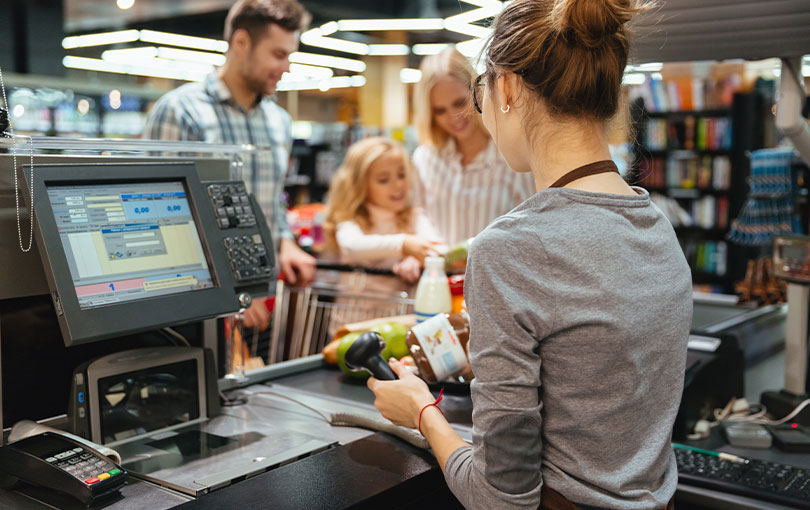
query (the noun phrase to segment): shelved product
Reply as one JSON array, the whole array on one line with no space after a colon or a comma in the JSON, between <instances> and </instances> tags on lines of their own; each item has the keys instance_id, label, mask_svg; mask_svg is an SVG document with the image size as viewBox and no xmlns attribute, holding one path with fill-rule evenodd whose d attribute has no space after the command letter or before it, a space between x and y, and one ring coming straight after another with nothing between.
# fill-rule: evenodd
<instances>
[{"instance_id":1,"label":"shelved product","mask_svg":"<svg viewBox=\"0 0 810 510\"><path fill-rule=\"evenodd\" d=\"M744 277L746 257L742 249L727 240L729 225L743 204L747 190L746 179L749 173L750 163L746 154L763 145L764 102L759 94L735 94L728 105L714 100L707 104L705 93L710 87L704 83L702 100L696 83L688 92L684 81L671 86L653 83L640 95L635 117L638 142L635 148L637 158L632 180L648 190L672 223L691 268L695 285L706 284L716 291L733 292L734 282ZM712 108L703 110L663 111L676 104L694 108L702 104ZM722 86L718 85L711 97L720 97ZM653 101L653 111L646 109L649 100Z\"/></svg>"}]
</instances>

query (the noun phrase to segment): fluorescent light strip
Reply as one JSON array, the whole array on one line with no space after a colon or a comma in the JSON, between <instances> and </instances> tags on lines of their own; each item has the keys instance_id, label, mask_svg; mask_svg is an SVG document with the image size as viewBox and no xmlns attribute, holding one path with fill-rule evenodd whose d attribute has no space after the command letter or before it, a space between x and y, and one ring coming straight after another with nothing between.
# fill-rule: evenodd
<instances>
[{"instance_id":1,"label":"fluorescent light strip","mask_svg":"<svg viewBox=\"0 0 810 510\"><path fill-rule=\"evenodd\" d=\"M190 62L219 66L223 65L226 59L225 55L218 53L213 53L164 47L159 47L157 56L166 59Z\"/></svg>"},{"instance_id":2,"label":"fluorescent light strip","mask_svg":"<svg viewBox=\"0 0 810 510\"><path fill-rule=\"evenodd\" d=\"M400 70L400 81L403 83L415 83L421 80L422 72L418 69L408 68L404 68Z\"/></svg>"},{"instance_id":3,"label":"fluorescent light strip","mask_svg":"<svg viewBox=\"0 0 810 510\"><path fill-rule=\"evenodd\" d=\"M320 89L324 91L334 88L359 87L365 85L365 78L359 74L352 76L346 76L334 77L323 80L313 79L309 80L289 81L288 82L280 81L275 89L279 91L302 90L313 90Z\"/></svg>"},{"instance_id":4,"label":"fluorescent light strip","mask_svg":"<svg viewBox=\"0 0 810 510\"><path fill-rule=\"evenodd\" d=\"M137 30L125 30L121 31L65 37L62 42L63 48L68 49L114 44L118 43L133 42L138 40L139 34Z\"/></svg>"},{"instance_id":5,"label":"fluorescent light strip","mask_svg":"<svg viewBox=\"0 0 810 510\"><path fill-rule=\"evenodd\" d=\"M190 36L150 30L141 30L139 33L139 39L144 42L148 42L197 49L222 52L228 51L228 43L224 41L214 39Z\"/></svg>"},{"instance_id":6,"label":"fluorescent light strip","mask_svg":"<svg viewBox=\"0 0 810 510\"><path fill-rule=\"evenodd\" d=\"M313 78L320 79L325 79L333 77L333 72L330 68L298 64L290 64L290 71L282 75L282 80L287 79Z\"/></svg>"},{"instance_id":7,"label":"fluorescent light strip","mask_svg":"<svg viewBox=\"0 0 810 510\"><path fill-rule=\"evenodd\" d=\"M408 55L410 52L410 47L404 44L368 44L368 55L372 56L393 55Z\"/></svg>"},{"instance_id":8,"label":"fluorescent light strip","mask_svg":"<svg viewBox=\"0 0 810 510\"><path fill-rule=\"evenodd\" d=\"M486 39L482 38L477 38L465 41L456 44L456 49L465 56L469 58L478 57L476 56L480 55L486 43Z\"/></svg>"},{"instance_id":9,"label":"fluorescent light strip","mask_svg":"<svg viewBox=\"0 0 810 510\"><path fill-rule=\"evenodd\" d=\"M412 48L412 52L416 55L432 55L437 54L452 45L448 43L429 43L427 44L415 44Z\"/></svg>"},{"instance_id":10,"label":"fluorescent light strip","mask_svg":"<svg viewBox=\"0 0 810 510\"><path fill-rule=\"evenodd\" d=\"M481 7L458 15L451 16L445 19L445 29L451 31L479 38L487 37L491 33L491 28L483 27L471 24L472 22L482 20L499 14L503 8L503 4L498 1L492 0ZM475 2L467 2L477 5Z\"/></svg>"},{"instance_id":11,"label":"fluorescent light strip","mask_svg":"<svg viewBox=\"0 0 810 510\"><path fill-rule=\"evenodd\" d=\"M326 37L323 35L328 35L335 32L331 30L333 24L336 29L337 22L329 22L329 23L302 33L300 39L303 44L339 51L367 55L369 51L368 45L361 43ZM327 27L326 31L323 27Z\"/></svg>"},{"instance_id":12,"label":"fluorescent light strip","mask_svg":"<svg viewBox=\"0 0 810 510\"><path fill-rule=\"evenodd\" d=\"M347 70L357 72L362 72L366 70L366 65L363 61L359 60L302 52L295 52L290 55L290 63L306 64Z\"/></svg>"},{"instance_id":13,"label":"fluorescent light strip","mask_svg":"<svg viewBox=\"0 0 810 510\"><path fill-rule=\"evenodd\" d=\"M63 57L63 65L68 68L124 74L192 81L200 81L205 78L206 73L195 73L179 69L175 66L168 68L160 69L145 65L139 64L126 64L118 62L105 61L100 59L70 56Z\"/></svg>"},{"instance_id":14,"label":"fluorescent light strip","mask_svg":"<svg viewBox=\"0 0 810 510\"><path fill-rule=\"evenodd\" d=\"M156 47L150 46L148 47L144 47L109 50L105 50L101 55L102 60L114 62L128 63L137 60L151 59L158 56L158 50Z\"/></svg>"},{"instance_id":15,"label":"fluorescent light strip","mask_svg":"<svg viewBox=\"0 0 810 510\"><path fill-rule=\"evenodd\" d=\"M350 19L337 21L339 31L369 31L402 30L412 31L423 30L443 30L445 21L441 18L423 18L421 19Z\"/></svg>"}]
</instances>

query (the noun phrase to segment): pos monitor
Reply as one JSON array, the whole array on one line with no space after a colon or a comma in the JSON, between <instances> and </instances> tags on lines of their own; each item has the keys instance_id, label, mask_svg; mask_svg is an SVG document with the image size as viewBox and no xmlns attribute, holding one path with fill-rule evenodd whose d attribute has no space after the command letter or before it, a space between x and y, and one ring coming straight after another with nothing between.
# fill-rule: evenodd
<instances>
[{"instance_id":1,"label":"pos monitor","mask_svg":"<svg viewBox=\"0 0 810 510\"><path fill-rule=\"evenodd\" d=\"M208 194L199 179L193 163L161 163L80 164L36 165L32 186L37 228L36 238L60 326L66 345L78 344L226 314L240 309L234 279L217 232L217 221Z\"/></svg>"}]
</instances>

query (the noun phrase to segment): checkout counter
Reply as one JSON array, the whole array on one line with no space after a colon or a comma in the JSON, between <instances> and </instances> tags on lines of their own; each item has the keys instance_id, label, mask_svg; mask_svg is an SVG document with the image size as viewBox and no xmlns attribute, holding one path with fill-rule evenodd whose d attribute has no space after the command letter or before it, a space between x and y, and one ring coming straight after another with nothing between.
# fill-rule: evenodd
<instances>
[{"instance_id":1,"label":"checkout counter","mask_svg":"<svg viewBox=\"0 0 810 510\"><path fill-rule=\"evenodd\" d=\"M375 508L446 501L446 508L457 506L432 455L401 440L360 428L331 426L319 414L343 413L372 420L379 418L365 385L345 383L339 371L323 368L320 356L278 363L242 379L224 378L215 357L224 332L210 318L228 316L247 306L253 296L267 295L273 274L273 243L259 207L245 189L242 163L260 148L143 141L94 141L34 138L33 169L18 157L22 204L15 204L14 163L10 154L0 156L0 266L15 268L0 275L0 347L2 366L0 420L3 424L3 445L18 431L10 426L25 418L59 430L67 430L118 452L122 470L111 469L101 474L126 477L128 483L94 501L92 508L126 509L192 507L265 507L273 502L285 508ZM85 508L81 501L26 482L0 489L0 509ZM28 227L31 193L36 214L32 251L21 251L28 239L18 239L17 217ZM36 482L44 479L21 464L11 474ZM51 475L59 469L51 453L40 457ZM63 471L73 473L73 460L84 466L83 457L65 457ZM461 423L458 432L469 439L469 427ZM340 390L318 392L311 385ZM312 384L303 384L297 377L311 378ZM220 391L229 404L220 407ZM189 346L175 346L178 337Z\"/></svg>"},{"instance_id":2,"label":"checkout counter","mask_svg":"<svg viewBox=\"0 0 810 510\"><path fill-rule=\"evenodd\" d=\"M180 413L185 417L165 427L131 437L123 427L106 433L97 420L102 414L82 401L112 375L85 365L80 379L72 369L101 354L110 366L121 363L116 374L135 374L121 368L137 356L114 357L118 351L139 346L138 352L216 349L221 332L204 325L195 331L193 321L235 312L246 303L244 295L259 295L267 290L269 278L261 270L273 264L247 256L234 259L234 239L248 239L251 251L261 245L273 256L266 228L253 224L244 208L231 215L233 196L242 194L239 187L241 163L254 148L224 148L203 144L167 144L128 142L127 146L95 147L105 157L87 157L88 143L42 140L42 149L60 151L60 156L40 155L36 159L33 185L39 218L36 244L43 256L18 250L13 194L8 182L10 156L0 156L0 235L13 241L0 245L0 264L21 270L1 283L0 350L3 363L4 437L15 420L25 416L62 429L71 429L119 451L129 476L119 493L93 506L110 510L188 508L263 508L275 506L292 509L461 507L448 489L432 454L388 434L357 427L332 426L327 420L332 413L346 413L373 421L380 416L372 404L372 394L363 383L347 379L336 369L324 366L320 355L286 361L247 373L243 379L218 378L217 362L197 362L197 386L180 389L197 398L194 408ZM167 211L148 226L126 230L125 235L149 236L179 224L197 225L200 250L206 261L193 269L194 286L178 295L163 283L136 289L116 289L116 283L93 299L74 291L69 254L79 251L64 249L63 223L82 218L80 211L60 216L54 204L61 200L76 200L73 191L105 197L171 198ZM700 335L720 338L741 348L740 370L777 351L784 340L784 307L767 307L763 309L696 303L693 330ZM0 489L0 509L85 508L81 503L43 488L25 485L14 490ZM459 434L468 441L471 436L471 404L468 394L446 394L441 407ZM45 294L51 324L30 333L8 311L28 310L30 300ZM681 485L678 498L712 508L732 508L743 499ZM161 347L158 331L180 316L192 324L189 338L192 348ZM162 182L174 179L183 185L176 190L112 189L112 184ZM95 396L96 408L115 407L115 389L123 380L115 380ZM23 381L25 372L47 373L49 361L55 369L46 387ZM53 360L41 355L36 344L48 344ZM143 208L124 204L125 214L140 215ZM135 385L134 399L150 397ZM170 252L174 248L165 239L159 248ZM84 429L80 425L82 413L90 416ZM159 293L142 300L140 291ZM227 400L218 410L220 391ZM129 256L113 252L100 258ZM252 228L248 237L236 228ZM146 364L140 373L154 374ZM104 235L122 234L107 228Z\"/></svg>"}]
</instances>

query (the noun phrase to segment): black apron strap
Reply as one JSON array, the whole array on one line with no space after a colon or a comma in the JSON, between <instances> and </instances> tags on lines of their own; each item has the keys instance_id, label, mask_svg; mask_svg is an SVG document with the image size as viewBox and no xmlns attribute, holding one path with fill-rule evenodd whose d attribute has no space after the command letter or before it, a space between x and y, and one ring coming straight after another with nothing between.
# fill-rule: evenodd
<instances>
[{"instance_id":1,"label":"black apron strap","mask_svg":"<svg viewBox=\"0 0 810 510\"><path fill-rule=\"evenodd\" d=\"M565 174L548 187L551 188L563 187L571 182L587 176L611 172L619 173L617 166L612 160L604 160L585 165L575 169Z\"/></svg>"}]
</instances>

